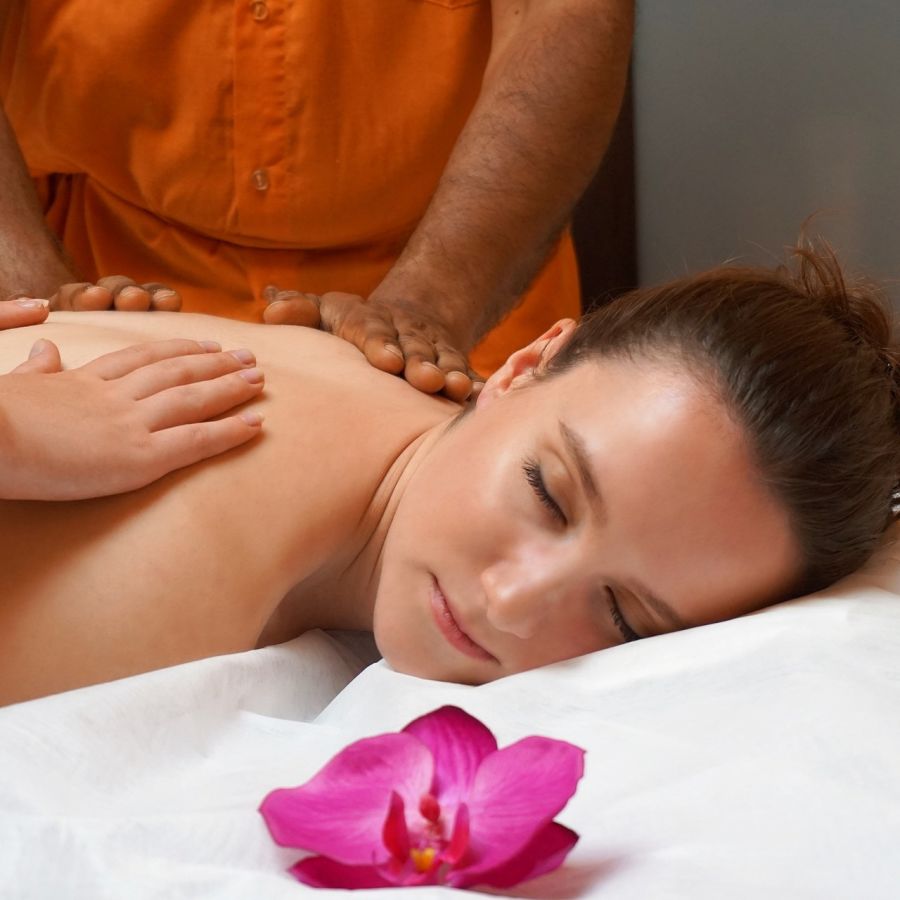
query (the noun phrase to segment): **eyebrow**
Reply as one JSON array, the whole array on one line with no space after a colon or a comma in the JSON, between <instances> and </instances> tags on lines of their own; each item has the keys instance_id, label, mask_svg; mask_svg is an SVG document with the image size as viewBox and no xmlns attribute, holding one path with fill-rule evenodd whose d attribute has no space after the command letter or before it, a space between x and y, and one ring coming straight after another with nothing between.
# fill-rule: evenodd
<instances>
[{"instance_id":1,"label":"eyebrow","mask_svg":"<svg viewBox=\"0 0 900 900\"><path fill-rule=\"evenodd\" d=\"M600 492L594 479L588 459L587 451L583 439L560 419L559 423L560 433L564 443L575 464L583 487L586 494L593 499L599 499Z\"/></svg>"},{"instance_id":2,"label":"eyebrow","mask_svg":"<svg viewBox=\"0 0 900 900\"><path fill-rule=\"evenodd\" d=\"M559 423L560 433L566 447L574 462L585 493L593 500L600 498L601 494L593 475L589 462L586 446L582 438L560 419ZM652 608L661 619L665 620L678 631L689 627L670 605L656 596L639 583L633 582L631 586L632 593L644 604Z\"/></svg>"},{"instance_id":3,"label":"eyebrow","mask_svg":"<svg viewBox=\"0 0 900 900\"><path fill-rule=\"evenodd\" d=\"M632 582L631 587L633 593L639 601L652 608L661 619L665 620L674 627L674 630L682 630L690 627L675 611L670 605L653 594L638 582Z\"/></svg>"}]
</instances>

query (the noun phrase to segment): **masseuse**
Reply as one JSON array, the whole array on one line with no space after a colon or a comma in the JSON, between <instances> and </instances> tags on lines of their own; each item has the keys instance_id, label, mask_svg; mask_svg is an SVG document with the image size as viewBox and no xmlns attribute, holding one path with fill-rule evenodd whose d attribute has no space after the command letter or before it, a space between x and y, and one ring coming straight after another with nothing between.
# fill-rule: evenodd
<instances>
[{"instance_id":1,"label":"masseuse","mask_svg":"<svg viewBox=\"0 0 900 900\"><path fill-rule=\"evenodd\" d=\"M405 374L414 386L460 399L471 391L467 354L526 295L521 307L471 357L475 370L488 372L560 316L579 314L577 272L565 222L603 155L620 104L630 47L634 3L624 0L349 0L290 4L277 0L216 4L162 2L113 6L100 0L10 0L1 10L0 95L12 131L0 114L0 297L17 291L50 298L63 285L124 273L138 284L120 278L85 296L68 287L58 302L63 308L156 305L206 312L252 321L319 324L356 343L378 368Z\"/></svg>"}]
</instances>

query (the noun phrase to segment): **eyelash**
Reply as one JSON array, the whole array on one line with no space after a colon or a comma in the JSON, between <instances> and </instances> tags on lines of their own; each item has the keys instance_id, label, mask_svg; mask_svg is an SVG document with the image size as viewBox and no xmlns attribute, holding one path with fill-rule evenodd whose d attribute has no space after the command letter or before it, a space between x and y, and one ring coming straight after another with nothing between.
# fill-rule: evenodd
<instances>
[{"instance_id":1,"label":"eyelash","mask_svg":"<svg viewBox=\"0 0 900 900\"><path fill-rule=\"evenodd\" d=\"M626 621L614 593L611 589L607 588L608 603L613 623L624 639L626 643L641 639L641 635L637 634Z\"/></svg>"},{"instance_id":2,"label":"eyelash","mask_svg":"<svg viewBox=\"0 0 900 900\"><path fill-rule=\"evenodd\" d=\"M531 487L539 501L561 524L566 524L567 520L561 508L549 492L544 481L540 465L533 459L529 458L524 461L522 467L526 480Z\"/></svg>"}]
</instances>

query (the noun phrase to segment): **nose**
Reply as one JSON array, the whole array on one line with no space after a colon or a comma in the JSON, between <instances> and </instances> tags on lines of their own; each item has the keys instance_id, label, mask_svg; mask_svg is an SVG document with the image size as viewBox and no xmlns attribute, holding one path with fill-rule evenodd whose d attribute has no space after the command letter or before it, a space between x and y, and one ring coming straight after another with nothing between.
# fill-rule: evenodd
<instances>
[{"instance_id":1,"label":"nose","mask_svg":"<svg viewBox=\"0 0 900 900\"><path fill-rule=\"evenodd\" d=\"M560 556L533 552L522 554L518 557L499 561L486 568L481 575L481 584L486 600L486 617L492 626L522 639L528 639L538 634L545 620L571 599L577 590L576 574L570 561Z\"/></svg>"}]
</instances>

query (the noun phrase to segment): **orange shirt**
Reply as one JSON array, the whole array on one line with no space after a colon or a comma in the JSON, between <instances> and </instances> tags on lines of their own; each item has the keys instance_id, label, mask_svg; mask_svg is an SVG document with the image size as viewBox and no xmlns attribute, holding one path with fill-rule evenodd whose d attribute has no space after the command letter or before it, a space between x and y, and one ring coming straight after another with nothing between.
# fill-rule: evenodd
<instances>
[{"instance_id":1,"label":"orange shirt","mask_svg":"<svg viewBox=\"0 0 900 900\"><path fill-rule=\"evenodd\" d=\"M161 281L182 291L185 309L259 321L268 284L320 293L338 289L368 296L394 262L424 210L476 98L491 44L490 4L485 0L282 0L110 3L104 0L11 0L13 7L0 50L0 95L46 208L48 219L85 277L124 273L140 281ZM520 307L475 352L476 367L490 372L515 348L563 315L578 315L579 293L573 249L566 235Z\"/></svg>"}]
</instances>

